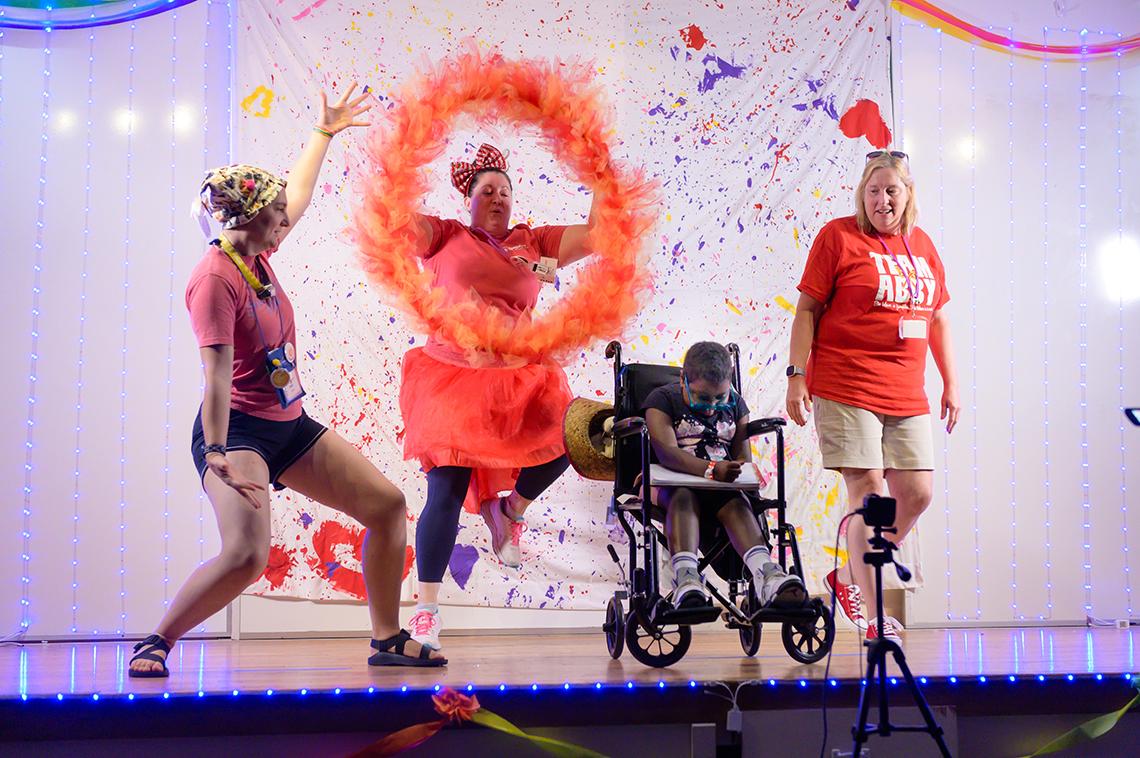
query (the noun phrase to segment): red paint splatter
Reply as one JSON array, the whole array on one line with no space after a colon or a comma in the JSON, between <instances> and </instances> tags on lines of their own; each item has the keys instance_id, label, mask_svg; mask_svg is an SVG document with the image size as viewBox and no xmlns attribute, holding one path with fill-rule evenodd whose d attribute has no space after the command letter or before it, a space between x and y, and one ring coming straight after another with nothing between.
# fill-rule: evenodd
<instances>
[{"instance_id":1,"label":"red paint splatter","mask_svg":"<svg viewBox=\"0 0 1140 758\"><path fill-rule=\"evenodd\" d=\"M402 574L402 579L406 579L410 572L411 568L414 563L416 554L413 546L407 544L404 567Z\"/></svg>"},{"instance_id":2,"label":"red paint splatter","mask_svg":"<svg viewBox=\"0 0 1140 758\"><path fill-rule=\"evenodd\" d=\"M284 583L293 566L293 561L289 552L279 545L273 544L270 548L267 565L262 576L268 581L271 590L278 590Z\"/></svg>"},{"instance_id":3,"label":"red paint splatter","mask_svg":"<svg viewBox=\"0 0 1140 758\"><path fill-rule=\"evenodd\" d=\"M870 144L877 148L884 149L890 144L892 136L880 113L879 105L871 100L858 100L853 106L844 113L839 122L839 128L847 137L856 139L864 135Z\"/></svg>"},{"instance_id":4,"label":"red paint splatter","mask_svg":"<svg viewBox=\"0 0 1140 758\"><path fill-rule=\"evenodd\" d=\"M362 554L364 530L345 526L334 521L325 521L313 538L313 546L318 558L316 569L336 589L358 599L366 599L367 595L362 574L341 564L337 553L343 555L343 547L339 552L336 548L347 545L352 547L352 556L359 565L362 561Z\"/></svg>"},{"instance_id":5,"label":"red paint splatter","mask_svg":"<svg viewBox=\"0 0 1140 758\"><path fill-rule=\"evenodd\" d=\"M699 51L706 45L707 39L700 28L694 24L679 30L681 36L687 47Z\"/></svg>"}]
</instances>

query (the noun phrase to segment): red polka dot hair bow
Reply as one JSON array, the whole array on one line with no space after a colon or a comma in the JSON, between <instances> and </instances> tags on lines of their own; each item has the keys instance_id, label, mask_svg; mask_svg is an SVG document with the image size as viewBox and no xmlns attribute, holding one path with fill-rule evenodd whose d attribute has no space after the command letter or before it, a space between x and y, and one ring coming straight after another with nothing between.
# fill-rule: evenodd
<instances>
[{"instance_id":1,"label":"red polka dot hair bow","mask_svg":"<svg viewBox=\"0 0 1140 758\"><path fill-rule=\"evenodd\" d=\"M503 170L507 169L506 157L494 146L484 143L479 148L473 162L456 161L451 163L451 176L453 184L465 197L468 193L470 184L478 171L489 168Z\"/></svg>"}]
</instances>

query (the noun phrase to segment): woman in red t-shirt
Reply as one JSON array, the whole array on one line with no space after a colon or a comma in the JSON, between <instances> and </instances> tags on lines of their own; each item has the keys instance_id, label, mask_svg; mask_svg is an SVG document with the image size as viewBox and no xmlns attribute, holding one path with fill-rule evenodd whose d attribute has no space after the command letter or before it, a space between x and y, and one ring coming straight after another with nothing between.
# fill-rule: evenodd
<instances>
[{"instance_id":1,"label":"woman in red t-shirt","mask_svg":"<svg viewBox=\"0 0 1140 758\"><path fill-rule=\"evenodd\" d=\"M199 192L199 207L223 225L222 234L214 240L191 275L185 296L205 373L205 394L192 435L192 452L204 489L214 508L222 542L219 554L199 566L182 586L153 634L138 644L128 670L131 677L168 677L167 655L180 637L231 602L264 571L271 545L269 485L293 490L351 516L366 527L362 563L372 628L370 665L442 666L447 660L415 642L398 626L399 594L406 549L406 509L403 495L354 446L304 413L292 306L268 261L308 207L331 137L345 128L368 125L355 119L368 109L364 96L349 101L354 84L334 106L327 106L323 93L313 136L285 181L255 166L232 165L210 171Z\"/></svg>"},{"instance_id":2,"label":"woman in red t-shirt","mask_svg":"<svg viewBox=\"0 0 1140 758\"><path fill-rule=\"evenodd\" d=\"M933 447L929 407L924 387L927 348L933 355L944 384L940 407L948 433L956 426L960 408L948 320L942 307L949 300L942 263L929 237L915 225L917 210L914 184L905 153L878 151L870 154L855 196L856 215L829 221L816 237L806 263L791 337L786 406L790 418L802 427L809 412L814 415L825 467L840 472L847 486L849 512L861 507L866 494L884 494L884 483L897 504L895 541L902 542L932 498ZM879 634L899 641L900 623L893 618L865 620L861 599L874 597L873 574L863 559L871 532L859 515L851 517L847 530L848 565L826 577L847 617L873 637Z\"/></svg>"},{"instance_id":3,"label":"woman in red t-shirt","mask_svg":"<svg viewBox=\"0 0 1140 758\"><path fill-rule=\"evenodd\" d=\"M479 351L477 365L470 360L471 353L432 334L424 347L411 350L404 357L400 404L405 427L404 455L420 461L428 477L427 501L416 528L418 606L409 623L414 639L439 650L440 623L438 594L454 548L461 509L481 513L490 531L493 550L504 566L517 567L521 564L520 537L525 509L563 473L568 465L562 435L562 417L572 398L563 368L552 361L524 363ZM524 320L536 305L542 282L553 283L555 269L581 259L589 253L584 242L593 222L571 226L510 226L513 188L502 152L484 143L473 162L452 163L452 184L463 194L471 215L469 223L421 215L416 219L424 267L433 274L433 285L445 291L444 305L472 298Z\"/></svg>"}]
</instances>

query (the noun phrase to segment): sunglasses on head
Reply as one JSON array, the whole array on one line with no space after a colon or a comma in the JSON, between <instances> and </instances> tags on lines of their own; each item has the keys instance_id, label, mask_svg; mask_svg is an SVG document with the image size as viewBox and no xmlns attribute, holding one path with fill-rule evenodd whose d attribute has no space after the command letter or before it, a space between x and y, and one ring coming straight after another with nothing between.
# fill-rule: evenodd
<instances>
[{"instance_id":1,"label":"sunglasses on head","mask_svg":"<svg viewBox=\"0 0 1140 758\"><path fill-rule=\"evenodd\" d=\"M909 157L907 153L900 151L893 151L877 150L866 154L866 159L868 162L886 155L905 161L909 164Z\"/></svg>"}]
</instances>

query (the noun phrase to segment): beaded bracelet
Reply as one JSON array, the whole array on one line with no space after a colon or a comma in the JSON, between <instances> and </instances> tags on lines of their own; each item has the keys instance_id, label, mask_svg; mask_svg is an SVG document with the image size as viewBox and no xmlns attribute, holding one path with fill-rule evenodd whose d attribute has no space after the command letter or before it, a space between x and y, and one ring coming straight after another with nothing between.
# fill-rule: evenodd
<instances>
[{"instance_id":1,"label":"beaded bracelet","mask_svg":"<svg viewBox=\"0 0 1140 758\"><path fill-rule=\"evenodd\" d=\"M332 139L335 134L318 126L314 126L313 129L314 131L323 135L331 139Z\"/></svg>"},{"instance_id":2,"label":"beaded bracelet","mask_svg":"<svg viewBox=\"0 0 1140 758\"><path fill-rule=\"evenodd\" d=\"M224 456L226 452L226 446L223 444L204 444L200 447L204 457L212 453L219 453Z\"/></svg>"}]
</instances>

